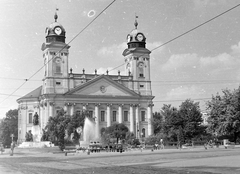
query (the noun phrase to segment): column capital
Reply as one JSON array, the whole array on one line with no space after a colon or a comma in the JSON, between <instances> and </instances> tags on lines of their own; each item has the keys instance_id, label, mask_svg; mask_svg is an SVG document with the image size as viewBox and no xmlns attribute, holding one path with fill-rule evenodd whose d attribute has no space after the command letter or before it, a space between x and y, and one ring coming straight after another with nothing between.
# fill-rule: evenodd
<instances>
[{"instance_id":1,"label":"column capital","mask_svg":"<svg viewBox=\"0 0 240 174\"><path fill-rule=\"evenodd\" d=\"M88 103L82 103L83 106L88 106Z\"/></svg>"},{"instance_id":2,"label":"column capital","mask_svg":"<svg viewBox=\"0 0 240 174\"><path fill-rule=\"evenodd\" d=\"M112 103L107 103L106 105L108 106L112 106Z\"/></svg>"},{"instance_id":3,"label":"column capital","mask_svg":"<svg viewBox=\"0 0 240 174\"><path fill-rule=\"evenodd\" d=\"M50 106L54 106L56 104L53 102L49 102L49 104Z\"/></svg>"},{"instance_id":4,"label":"column capital","mask_svg":"<svg viewBox=\"0 0 240 174\"><path fill-rule=\"evenodd\" d=\"M95 103L95 106L100 106L102 104L98 103Z\"/></svg>"},{"instance_id":5,"label":"column capital","mask_svg":"<svg viewBox=\"0 0 240 174\"><path fill-rule=\"evenodd\" d=\"M120 106L118 107L123 107L125 105L121 103L116 105Z\"/></svg>"},{"instance_id":6,"label":"column capital","mask_svg":"<svg viewBox=\"0 0 240 174\"><path fill-rule=\"evenodd\" d=\"M138 104L135 104L135 107L140 107L142 105Z\"/></svg>"}]
</instances>

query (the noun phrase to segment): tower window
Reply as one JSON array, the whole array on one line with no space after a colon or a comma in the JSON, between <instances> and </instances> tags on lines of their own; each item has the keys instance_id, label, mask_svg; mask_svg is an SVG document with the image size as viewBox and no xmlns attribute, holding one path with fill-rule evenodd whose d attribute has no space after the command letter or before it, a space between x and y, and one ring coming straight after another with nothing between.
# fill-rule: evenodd
<instances>
[{"instance_id":1,"label":"tower window","mask_svg":"<svg viewBox=\"0 0 240 174\"><path fill-rule=\"evenodd\" d=\"M61 82L56 82L56 85L61 85Z\"/></svg>"},{"instance_id":2,"label":"tower window","mask_svg":"<svg viewBox=\"0 0 240 174\"><path fill-rule=\"evenodd\" d=\"M144 86L145 85L140 85L140 88L143 88Z\"/></svg>"}]
</instances>

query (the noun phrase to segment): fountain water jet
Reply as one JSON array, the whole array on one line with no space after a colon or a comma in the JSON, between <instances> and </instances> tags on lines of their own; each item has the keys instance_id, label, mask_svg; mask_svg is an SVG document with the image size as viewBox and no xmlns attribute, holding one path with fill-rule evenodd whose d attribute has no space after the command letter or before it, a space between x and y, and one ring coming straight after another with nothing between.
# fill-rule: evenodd
<instances>
[{"instance_id":1,"label":"fountain water jet","mask_svg":"<svg viewBox=\"0 0 240 174\"><path fill-rule=\"evenodd\" d=\"M94 142L97 143L95 142L99 142L99 141L96 136L95 133L95 124L93 120L92 120L88 117L86 117L84 122L83 133L82 132L83 141L80 141L80 147L89 147L90 144Z\"/></svg>"}]
</instances>

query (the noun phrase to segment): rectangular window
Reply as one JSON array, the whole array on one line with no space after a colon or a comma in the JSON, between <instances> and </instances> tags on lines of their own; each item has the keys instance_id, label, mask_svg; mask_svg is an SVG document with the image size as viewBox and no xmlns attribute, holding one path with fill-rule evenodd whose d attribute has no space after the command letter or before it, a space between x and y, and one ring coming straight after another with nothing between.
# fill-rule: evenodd
<instances>
[{"instance_id":1,"label":"rectangular window","mask_svg":"<svg viewBox=\"0 0 240 174\"><path fill-rule=\"evenodd\" d=\"M145 121L145 111L141 111L141 121Z\"/></svg>"},{"instance_id":2,"label":"rectangular window","mask_svg":"<svg viewBox=\"0 0 240 174\"><path fill-rule=\"evenodd\" d=\"M124 121L127 122L128 120L128 111L124 111Z\"/></svg>"},{"instance_id":3,"label":"rectangular window","mask_svg":"<svg viewBox=\"0 0 240 174\"><path fill-rule=\"evenodd\" d=\"M143 88L144 86L145 85L140 85L140 88Z\"/></svg>"},{"instance_id":4,"label":"rectangular window","mask_svg":"<svg viewBox=\"0 0 240 174\"><path fill-rule=\"evenodd\" d=\"M56 82L56 85L61 85L61 82Z\"/></svg>"},{"instance_id":5,"label":"rectangular window","mask_svg":"<svg viewBox=\"0 0 240 174\"><path fill-rule=\"evenodd\" d=\"M101 122L104 122L105 120L105 111L101 111Z\"/></svg>"},{"instance_id":6,"label":"rectangular window","mask_svg":"<svg viewBox=\"0 0 240 174\"><path fill-rule=\"evenodd\" d=\"M141 72L139 75L140 77L144 77L144 76Z\"/></svg>"},{"instance_id":7,"label":"rectangular window","mask_svg":"<svg viewBox=\"0 0 240 174\"><path fill-rule=\"evenodd\" d=\"M29 114L29 118L28 119L30 125L31 123L32 125L33 121L32 115L34 114L30 113Z\"/></svg>"},{"instance_id":8,"label":"rectangular window","mask_svg":"<svg viewBox=\"0 0 240 174\"><path fill-rule=\"evenodd\" d=\"M80 109L79 111L78 109L76 112L76 115L80 115L81 113Z\"/></svg>"},{"instance_id":9,"label":"rectangular window","mask_svg":"<svg viewBox=\"0 0 240 174\"><path fill-rule=\"evenodd\" d=\"M56 65L56 73L61 73L61 66L60 65Z\"/></svg>"},{"instance_id":10,"label":"rectangular window","mask_svg":"<svg viewBox=\"0 0 240 174\"><path fill-rule=\"evenodd\" d=\"M113 122L116 122L116 116L117 112L115 111L113 111Z\"/></svg>"}]
</instances>

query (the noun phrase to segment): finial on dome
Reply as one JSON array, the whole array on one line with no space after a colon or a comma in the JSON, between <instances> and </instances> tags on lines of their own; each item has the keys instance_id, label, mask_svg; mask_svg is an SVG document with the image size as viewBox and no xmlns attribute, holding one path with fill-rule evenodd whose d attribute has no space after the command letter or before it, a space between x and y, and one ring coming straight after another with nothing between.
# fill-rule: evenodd
<instances>
[{"instance_id":1,"label":"finial on dome","mask_svg":"<svg viewBox=\"0 0 240 174\"><path fill-rule=\"evenodd\" d=\"M57 12L59 9L57 7L56 9L54 17L56 23L58 18Z\"/></svg>"},{"instance_id":2,"label":"finial on dome","mask_svg":"<svg viewBox=\"0 0 240 174\"><path fill-rule=\"evenodd\" d=\"M135 12L135 19L134 26L135 24L135 29L137 29L138 24L137 19L138 17Z\"/></svg>"}]
</instances>

